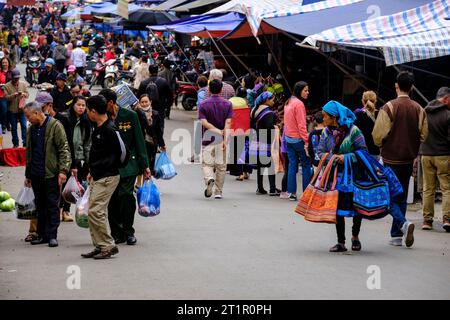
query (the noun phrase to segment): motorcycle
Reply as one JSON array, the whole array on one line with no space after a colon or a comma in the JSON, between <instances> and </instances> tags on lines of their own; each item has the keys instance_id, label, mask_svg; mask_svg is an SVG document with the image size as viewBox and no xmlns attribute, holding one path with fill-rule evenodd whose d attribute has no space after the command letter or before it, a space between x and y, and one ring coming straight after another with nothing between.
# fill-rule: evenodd
<instances>
[{"instance_id":1,"label":"motorcycle","mask_svg":"<svg viewBox=\"0 0 450 320\"><path fill-rule=\"evenodd\" d=\"M91 79L91 84L90 82L89 90L91 90L93 85L97 85L96 84L104 86L104 81L106 66L103 61L103 59L98 59L95 67L93 71L93 75Z\"/></svg>"},{"instance_id":2,"label":"motorcycle","mask_svg":"<svg viewBox=\"0 0 450 320\"><path fill-rule=\"evenodd\" d=\"M119 77L119 68L116 63L118 61L115 59L111 59L106 62L105 65L106 66L105 71L104 82L103 87L108 89L114 87L116 84L117 80Z\"/></svg>"},{"instance_id":3,"label":"motorcycle","mask_svg":"<svg viewBox=\"0 0 450 320\"><path fill-rule=\"evenodd\" d=\"M93 58L88 58L87 60L87 64L85 70L85 78L86 82L90 84L92 81L94 75L94 71L97 64L97 59Z\"/></svg>"},{"instance_id":4,"label":"motorcycle","mask_svg":"<svg viewBox=\"0 0 450 320\"><path fill-rule=\"evenodd\" d=\"M186 111L190 111L196 106L197 102L197 89L196 85L190 82L178 81L177 82L177 88L176 97L181 96L181 103L183 107Z\"/></svg>"},{"instance_id":5,"label":"motorcycle","mask_svg":"<svg viewBox=\"0 0 450 320\"><path fill-rule=\"evenodd\" d=\"M39 57L37 56L31 56L27 61L28 81L32 87L33 86L37 84L38 84L38 80L41 67L41 62Z\"/></svg>"}]
</instances>

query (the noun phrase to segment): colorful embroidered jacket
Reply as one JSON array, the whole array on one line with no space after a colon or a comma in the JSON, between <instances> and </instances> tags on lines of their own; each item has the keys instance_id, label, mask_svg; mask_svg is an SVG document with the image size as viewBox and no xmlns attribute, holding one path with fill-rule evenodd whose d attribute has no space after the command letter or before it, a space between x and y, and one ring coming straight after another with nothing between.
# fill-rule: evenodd
<instances>
[{"instance_id":1,"label":"colorful embroidered jacket","mask_svg":"<svg viewBox=\"0 0 450 320\"><path fill-rule=\"evenodd\" d=\"M357 150L363 149L367 151L367 147L362 133L359 128L354 125L352 125L343 140L339 148L339 150L336 154L354 153ZM321 135L317 153L320 159L324 153L330 152L331 153L334 147L335 143L335 137L332 132L327 126L323 130Z\"/></svg>"}]
</instances>

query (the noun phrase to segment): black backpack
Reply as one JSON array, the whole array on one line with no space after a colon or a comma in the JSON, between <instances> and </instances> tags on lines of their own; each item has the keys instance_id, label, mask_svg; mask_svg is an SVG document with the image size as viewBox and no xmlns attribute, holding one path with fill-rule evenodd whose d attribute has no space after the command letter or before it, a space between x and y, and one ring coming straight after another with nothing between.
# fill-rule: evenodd
<instances>
[{"instance_id":1,"label":"black backpack","mask_svg":"<svg viewBox=\"0 0 450 320\"><path fill-rule=\"evenodd\" d=\"M151 81L150 81L147 86L146 88L146 92L152 102L158 104L159 102L159 91L158 87L155 82Z\"/></svg>"}]
</instances>

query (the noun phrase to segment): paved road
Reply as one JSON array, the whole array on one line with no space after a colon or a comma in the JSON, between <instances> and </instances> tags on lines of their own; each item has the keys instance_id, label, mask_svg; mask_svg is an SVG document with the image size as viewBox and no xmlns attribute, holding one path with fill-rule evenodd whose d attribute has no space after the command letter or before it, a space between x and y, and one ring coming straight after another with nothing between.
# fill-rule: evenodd
<instances>
[{"instance_id":1,"label":"paved road","mask_svg":"<svg viewBox=\"0 0 450 320\"><path fill-rule=\"evenodd\" d=\"M32 246L22 241L28 232L28 222L15 219L11 213L0 213L0 299L450 299L450 235L443 232L440 224L436 224L436 230L428 232L419 230L421 219L419 205L411 206L407 216L417 224L416 242L413 248L391 247L387 244L391 218L378 221L363 221L361 236L363 251L358 253L330 254L327 249L335 243L335 227L331 225L319 225L306 222L292 211L296 203L267 196L255 196L256 180L254 174L249 181L239 182L228 176L225 185L224 200L204 199L200 165L193 164L177 165L178 176L170 181L157 181L162 203L161 215L153 218L144 218L136 215L135 225L138 242L136 246L119 245L119 255L107 261L82 260L80 253L91 250L89 231L71 223L62 223L59 229L59 247ZM22 186L24 169L0 167L4 175L2 185L15 197ZM191 129L195 112L174 111L173 120L168 121L166 139L170 141L170 132L177 128ZM67 289L68 266L79 266L81 273L81 289ZM380 270L380 289L368 290L367 283L373 265ZM350 221L346 233L350 238Z\"/></svg>"}]
</instances>

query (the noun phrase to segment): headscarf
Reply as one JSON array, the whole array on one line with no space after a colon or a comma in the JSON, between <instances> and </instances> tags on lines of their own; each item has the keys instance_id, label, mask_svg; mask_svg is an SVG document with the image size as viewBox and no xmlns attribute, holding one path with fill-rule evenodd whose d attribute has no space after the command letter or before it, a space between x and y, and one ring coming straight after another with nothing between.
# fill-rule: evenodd
<instances>
[{"instance_id":1,"label":"headscarf","mask_svg":"<svg viewBox=\"0 0 450 320\"><path fill-rule=\"evenodd\" d=\"M255 101L254 108L258 107L268 100L272 98L274 94L268 91L265 91L259 95Z\"/></svg>"},{"instance_id":2,"label":"headscarf","mask_svg":"<svg viewBox=\"0 0 450 320\"><path fill-rule=\"evenodd\" d=\"M247 99L252 108L256 107L255 102L256 102L256 98L263 92L264 88L264 84L260 83L257 83L254 87L253 89L248 89L248 94Z\"/></svg>"},{"instance_id":3,"label":"headscarf","mask_svg":"<svg viewBox=\"0 0 450 320\"><path fill-rule=\"evenodd\" d=\"M339 119L337 119L339 126L346 126L350 128L356 119L356 117L352 111L338 102L333 100L332 100L323 106L323 111L324 111L330 115L333 116L337 117Z\"/></svg>"}]
</instances>

